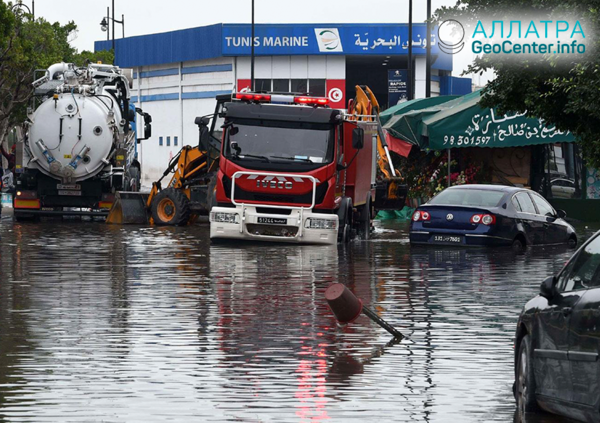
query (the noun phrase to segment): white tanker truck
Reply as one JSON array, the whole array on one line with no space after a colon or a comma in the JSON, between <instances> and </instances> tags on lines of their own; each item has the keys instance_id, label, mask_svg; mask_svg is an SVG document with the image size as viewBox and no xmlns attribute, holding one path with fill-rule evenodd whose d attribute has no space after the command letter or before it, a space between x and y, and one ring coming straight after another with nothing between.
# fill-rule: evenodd
<instances>
[{"instance_id":1,"label":"white tanker truck","mask_svg":"<svg viewBox=\"0 0 600 423\"><path fill-rule=\"evenodd\" d=\"M17 191L13 201L15 219L19 220L44 215L81 215L106 216L113 202L115 191L138 191L140 186L140 164L137 158L137 143L151 136L151 116L130 105L130 87L131 75L126 76L126 71L112 65L94 64L79 68L72 64L58 63L46 70L44 76L34 81L35 96L25 124L26 134L23 142L17 144L16 155ZM144 136L136 138L135 118L136 110L144 119Z\"/></svg>"}]
</instances>

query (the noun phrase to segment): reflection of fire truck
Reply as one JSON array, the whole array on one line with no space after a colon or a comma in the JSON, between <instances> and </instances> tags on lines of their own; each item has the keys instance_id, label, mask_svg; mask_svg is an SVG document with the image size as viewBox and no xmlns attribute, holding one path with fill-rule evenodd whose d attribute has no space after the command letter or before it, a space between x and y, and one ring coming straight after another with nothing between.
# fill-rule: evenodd
<instances>
[{"instance_id":1,"label":"reflection of fire truck","mask_svg":"<svg viewBox=\"0 0 600 423\"><path fill-rule=\"evenodd\" d=\"M329 99L305 96L246 93L238 93L234 101L226 104L223 115L225 119L219 171L217 176L216 203L210 214L211 238L253 239L302 243L330 244L351 239L355 231L363 237L368 237L374 212L375 191L377 172L377 124L359 117L346 115L344 111L326 107Z\"/></svg>"}]
</instances>

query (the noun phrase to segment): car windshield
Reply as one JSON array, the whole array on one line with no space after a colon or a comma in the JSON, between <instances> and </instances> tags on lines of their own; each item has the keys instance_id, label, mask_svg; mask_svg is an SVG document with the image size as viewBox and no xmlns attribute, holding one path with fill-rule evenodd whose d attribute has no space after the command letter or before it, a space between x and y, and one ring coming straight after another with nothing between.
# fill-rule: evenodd
<instances>
[{"instance_id":1,"label":"car windshield","mask_svg":"<svg viewBox=\"0 0 600 423\"><path fill-rule=\"evenodd\" d=\"M497 207L505 192L480 189L470 189L466 188L462 189L458 188L453 188L451 189L446 189L429 201L429 204L444 205L466 206L483 207Z\"/></svg>"},{"instance_id":2,"label":"car windshield","mask_svg":"<svg viewBox=\"0 0 600 423\"><path fill-rule=\"evenodd\" d=\"M330 125L303 123L286 123L261 121L256 124L236 123L229 126L226 150L227 157L240 160L248 159L253 160L262 160L272 162L288 162L315 164L328 163L332 158L334 145L331 141L333 130Z\"/></svg>"}]
</instances>

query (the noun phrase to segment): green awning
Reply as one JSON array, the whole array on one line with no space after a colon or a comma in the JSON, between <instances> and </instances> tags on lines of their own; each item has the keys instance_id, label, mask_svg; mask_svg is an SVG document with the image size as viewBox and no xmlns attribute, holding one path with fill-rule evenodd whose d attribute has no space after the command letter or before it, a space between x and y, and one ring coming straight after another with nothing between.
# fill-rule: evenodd
<instances>
[{"instance_id":1,"label":"green awning","mask_svg":"<svg viewBox=\"0 0 600 423\"><path fill-rule=\"evenodd\" d=\"M477 147L512 147L561 142L574 142L575 138L571 133L559 131L553 126L546 126L542 119L528 118L523 114L510 113L506 115L499 115L495 109L483 108L479 106L480 90L461 97L451 96L443 96L414 100L392 107L381 114L382 126L393 136L417 146L422 149L441 150L452 148Z\"/></svg>"},{"instance_id":2,"label":"green awning","mask_svg":"<svg viewBox=\"0 0 600 423\"><path fill-rule=\"evenodd\" d=\"M382 125L384 125L393 117L411 111L420 110L433 107L459 97L460 96L439 96L435 97L416 99L404 102L391 107L380 113L380 120Z\"/></svg>"},{"instance_id":3,"label":"green awning","mask_svg":"<svg viewBox=\"0 0 600 423\"><path fill-rule=\"evenodd\" d=\"M542 119L528 118L523 114L510 113L506 115L499 115L495 109L479 107L480 90L446 104L450 106L433 115L427 116L422 120L422 134L427 140L428 148L432 150L441 150L451 148L476 147L513 147L561 142L575 142L575 137L569 132L558 131L554 126L547 126Z\"/></svg>"},{"instance_id":4,"label":"green awning","mask_svg":"<svg viewBox=\"0 0 600 423\"><path fill-rule=\"evenodd\" d=\"M417 99L405 102L390 108L380 114L380 118L383 128L387 130L391 135L421 148L427 148L422 137L422 122L425 117L432 115L440 111L443 104L457 98L457 96L439 96L423 99Z\"/></svg>"}]
</instances>

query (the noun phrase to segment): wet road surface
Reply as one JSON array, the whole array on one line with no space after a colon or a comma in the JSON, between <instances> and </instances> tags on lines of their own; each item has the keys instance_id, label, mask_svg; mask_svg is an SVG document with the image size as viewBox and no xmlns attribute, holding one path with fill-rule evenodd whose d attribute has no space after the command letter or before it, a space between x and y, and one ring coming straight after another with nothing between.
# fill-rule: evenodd
<instances>
[{"instance_id":1,"label":"wet road surface","mask_svg":"<svg viewBox=\"0 0 600 423\"><path fill-rule=\"evenodd\" d=\"M174 228L120 227L88 222L49 222L20 224L4 219L0 224L0 421L190 421L309 421L513 422L513 340L517 316L525 302L536 294L544 277L559 271L573 251L562 247L534 248L519 256L507 250L473 250L409 248L406 223L378 222L372 241L357 241L346 247L285 246L264 244L210 245L207 226ZM323 298L326 287L335 282L344 282L366 303L411 339L390 345L390 335L363 317L347 327L338 327ZM527 422L559 422L564 420L544 415L528 417ZM592 235L593 230L578 226L579 237Z\"/></svg>"}]
</instances>

